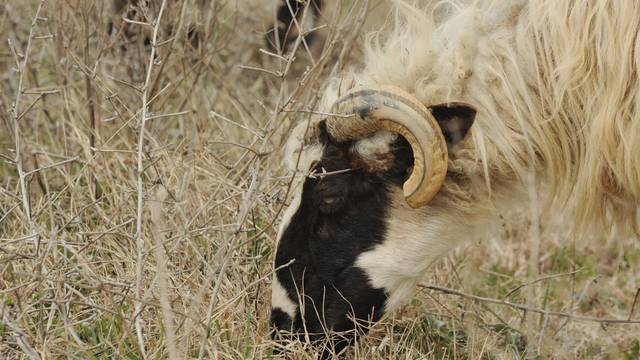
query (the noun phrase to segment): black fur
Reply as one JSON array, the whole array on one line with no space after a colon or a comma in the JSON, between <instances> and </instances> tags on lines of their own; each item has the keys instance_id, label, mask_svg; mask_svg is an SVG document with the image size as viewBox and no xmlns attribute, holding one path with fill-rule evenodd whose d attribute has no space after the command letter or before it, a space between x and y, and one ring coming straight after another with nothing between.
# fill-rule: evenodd
<instances>
[{"instance_id":1,"label":"black fur","mask_svg":"<svg viewBox=\"0 0 640 360\"><path fill-rule=\"evenodd\" d=\"M280 266L294 259L294 264L277 272L276 276L287 292L289 298L298 304L299 292L304 305L304 320L299 310L293 320L281 311L273 311L271 321L276 329L302 332L305 327L313 339L321 339L326 331L363 330L349 317L354 316L358 321L378 320L382 313L386 297L382 289L373 288L364 272L354 265L358 256L384 240L386 231L385 220L390 204L389 191L392 186L401 186L407 176L407 169L413 162L410 146L403 138L399 138L393 146L396 160L392 168L384 173L371 173L361 166L357 157L350 152L350 143L338 144L325 137L325 150L320 163L315 166L319 173L323 169L328 172L347 169L354 169L343 174L330 175L320 179L307 179L303 188L301 205L280 240L276 256L275 266ZM350 340L348 336L335 342L336 352L345 347Z\"/></svg>"},{"instance_id":2,"label":"black fur","mask_svg":"<svg viewBox=\"0 0 640 360\"><path fill-rule=\"evenodd\" d=\"M429 109L434 117L437 121L441 129L447 143L450 149L456 144L464 138L470 129L474 121L476 114L476 110L465 104L457 104L447 104L429 107Z\"/></svg>"}]
</instances>

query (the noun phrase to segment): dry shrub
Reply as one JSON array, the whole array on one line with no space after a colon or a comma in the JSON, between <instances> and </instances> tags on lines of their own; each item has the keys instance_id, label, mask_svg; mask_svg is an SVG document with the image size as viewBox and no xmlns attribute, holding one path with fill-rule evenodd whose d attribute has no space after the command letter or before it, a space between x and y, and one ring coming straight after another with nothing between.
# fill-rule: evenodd
<instances>
[{"instance_id":1,"label":"dry shrub","mask_svg":"<svg viewBox=\"0 0 640 360\"><path fill-rule=\"evenodd\" d=\"M358 23L366 10L364 1L340 1L324 19L328 38L322 53L313 53L300 41L295 57L264 53L264 3L253 11L240 11L237 1L168 1L159 22L160 0L134 14L136 23L123 24L120 15L113 15L110 3L79 0L39 1L10 0L0 5L0 31L6 44L0 51L1 86L0 189L0 355L4 358L266 358L279 346L287 346L289 358L315 358L315 350L304 343L277 345L268 337L269 287L277 219L283 208L290 176L281 170L279 151L291 124L305 119L317 100L326 78L360 62ZM514 214L484 244L470 244L434 267L427 281L499 299L517 286L544 275L571 273L531 284L508 296L510 300L536 307L597 316L627 317L638 285L640 252L632 241L612 234L578 242L567 242L559 224L540 232L538 262L531 267L530 224L527 214ZM426 290L419 292L411 305L377 325L349 352L353 358L460 358L529 356L575 358L639 356L638 324L606 325L531 314Z\"/></svg>"}]
</instances>

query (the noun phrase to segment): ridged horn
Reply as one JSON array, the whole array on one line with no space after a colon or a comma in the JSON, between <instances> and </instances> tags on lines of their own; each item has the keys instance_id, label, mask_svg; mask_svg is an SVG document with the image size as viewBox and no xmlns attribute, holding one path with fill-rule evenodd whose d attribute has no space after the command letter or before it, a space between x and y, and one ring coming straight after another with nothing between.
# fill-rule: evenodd
<instances>
[{"instance_id":1,"label":"ridged horn","mask_svg":"<svg viewBox=\"0 0 640 360\"><path fill-rule=\"evenodd\" d=\"M333 105L332 113L341 115L330 116L326 121L327 129L330 136L338 141L345 141L361 139L379 130L386 130L403 136L412 147L414 162L412 173L403 185L403 191L406 201L411 207L416 208L426 205L435 195L443 184L447 170L448 155L446 142L436 120L428 109L413 96L398 88L386 86L385 87L363 88L353 90L337 100Z\"/></svg>"}]
</instances>

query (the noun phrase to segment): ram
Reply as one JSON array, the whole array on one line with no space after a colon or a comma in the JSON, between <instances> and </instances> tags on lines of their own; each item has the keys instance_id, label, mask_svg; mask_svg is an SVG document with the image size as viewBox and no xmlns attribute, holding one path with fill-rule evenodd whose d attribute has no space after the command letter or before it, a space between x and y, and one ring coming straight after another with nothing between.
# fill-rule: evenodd
<instances>
[{"instance_id":1,"label":"ram","mask_svg":"<svg viewBox=\"0 0 640 360\"><path fill-rule=\"evenodd\" d=\"M575 237L616 227L630 236L638 236L640 193L640 4L632 1L533 0L500 2L490 1L419 7L396 0L395 23L365 44L364 69L338 77L325 91L318 116L300 122L290 135L284 162L295 175L291 189L292 198L279 228L272 293L272 324L279 330L308 333L311 339L321 338L329 330L342 331L357 328L354 323L376 319L407 302L429 266L457 245L476 234L497 218L497 213L527 199L532 189L545 189L538 194L544 202L540 215L552 215L551 209L564 214Z\"/></svg>"}]
</instances>

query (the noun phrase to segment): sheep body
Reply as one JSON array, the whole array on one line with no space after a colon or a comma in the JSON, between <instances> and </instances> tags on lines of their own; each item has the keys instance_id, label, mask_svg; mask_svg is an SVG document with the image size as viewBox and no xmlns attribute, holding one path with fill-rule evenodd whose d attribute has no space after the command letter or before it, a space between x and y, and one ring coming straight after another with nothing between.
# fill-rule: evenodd
<instances>
[{"instance_id":1,"label":"sheep body","mask_svg":"<svg viewBox=\"0 0 640 360\"><path fill-rule=\"evenodd\" d=\"M639 79L640 69L640 4L630 1L607 1L534 0L530 1L480 1L467 4L438 4L421 8L396 0L397 21L367 43L364 70L353 76L352 86L395 85L413 94L426 105L458 101L468 102L479 110L470 137L456 152L451 165L452 172L462 171L468 198L475 202L483 198L489 200L502 184L512 187L513 179L526 186L532 173L542 179L548 188L545 210L563 208L570 211L576 235L592 230L594 225L602 229L617 223L624 230L637 230L640 199L640 93ZM327 109L340 94L336 86L327 91L324 103ZM472 183L482 181L484 186Z\"/></svg>"}]
</instances>

